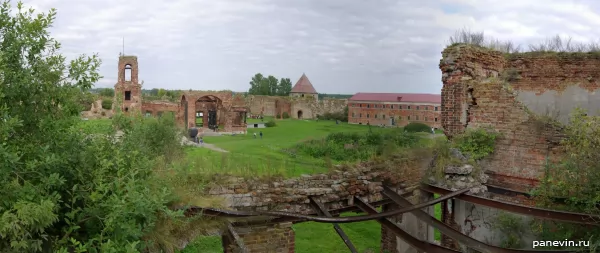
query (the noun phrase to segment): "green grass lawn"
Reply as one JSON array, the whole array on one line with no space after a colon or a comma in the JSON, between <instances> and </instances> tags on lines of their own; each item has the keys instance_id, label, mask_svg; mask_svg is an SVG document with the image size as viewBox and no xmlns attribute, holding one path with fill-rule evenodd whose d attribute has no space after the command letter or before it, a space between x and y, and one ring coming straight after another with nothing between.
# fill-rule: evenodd
<instances>
[{"instance_id":1,"label":"green grass lawn","mask_svg":"<svg viewBox=\"0 0 600 253\"><path fill-rule=\"evenodd\" d=\"M342 253L349 252L347 247L339 236L335 231L332 224L319 223L315 222L304 222L293 225L296 237L296 252L301 253L318 253L323 252ZM362 222L339 224L342 229L360 253L369 250L372 252L380 252L381 236L381 227L377 221L366 221ZM347 213L343 213L342 217L361 215L365 214Z\"/></svg>"},{"instance_id":2,"label":"green grass lawn","mask_svg":"<svg viewBox=\"0 0 600 253\"><path fill-rule=\"evenodd\" d=\"M269 175L278 174L290 177L305 174L322 173L328 171L327 164L323 159L316 159L300 155L292 156L282 150L289 148L300 142L312 139L319 139L335 132L367 132L370 127L362 125L350 125L346 123L337 124L333 121L321 121L285 119L276 121L278 125L268 128L250 128L247 135L223 136L204 136L204 142L215 145L230 152L226 153L200 148L191 148L187 149L188 156L197 159L196 164L202 164L200 169L209 170L220 173L227 173L243 175L260 175ZM372 127L372 131L390 131L388 129ZM259 137L259 132L263 132L263 139ZM252 135L257 132L257 139Z\"/></svg>"}]
</instances>

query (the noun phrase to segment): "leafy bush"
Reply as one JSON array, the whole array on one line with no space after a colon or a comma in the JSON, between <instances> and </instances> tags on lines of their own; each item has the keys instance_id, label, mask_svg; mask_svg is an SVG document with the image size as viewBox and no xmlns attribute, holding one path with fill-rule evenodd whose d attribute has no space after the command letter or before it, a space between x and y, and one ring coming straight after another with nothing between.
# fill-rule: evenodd
<instances>
[{"instance_id":1,"label":"leafy bush","mask_svg":"<svg viewBox=\"0 0 600 253\"><path fill-rule=\"evenodd\" d=\"M431 132L431 127L423 123L416 122L412 122L408 124L403 128L403 129L407 131L408 132Z\"/></svg>"},{"instance_id":2,"label":"leafy bush","mask_svg":"<svg viewBox=\"0 0 600 253\"><path fill-rule=\"evenodd\" d=\"M0 72L10 81L10 85L0 85L0 139L2 143L0 150L0 243L0 252L141 252L150 243L143 240L144 236L154 230L159 216L171 218L181 217L182 213L169 211L168 205L178 199L170 189L168 174L160 176L154 172L166 170L165 166L158 168L177 158L180 147L172 122L130 119L137 124L131 125L119 142L103 135L91 135L81 130L79 114L81 107L79 96L100 79L98 72L100 61L96 56L80 56L68 64L58 52L59 44L50 37L48 31L55 17L55 11L51 9L48 15L22 9L22 4L18 3L17 17L12 16L9 1L0 6L2 45L12 45L3 48L0 60L11 64L0 64ZM30 94L31 89L45 91L35 96ZM29 103L18 103L26 99Z\"/></svg>"},{"instance_id":3,"label":"leafy bush","mask_svg":"<svg viewBox=\"0 0 600 253\"><path fill-rule=\"evenodd\" d=\"M108 110L112 109L113 101L112 99L106 99L106 98L102 100L102 105L101 105L103 109Z\"/></svg>"},{"instance_id":4,"label":"leafy bush","mask_svg":"<svg viewBox=\"0 0 600 253\"><path fill-rule=\"evenodd\" d=\"M328 112L322 115L317 115L317 119L322 120L338 120L342 122L348 122L348 112L347 105L344 110L345 111L330 113Z\"/></svg>"},{"instance_id":5,"label":"leafy bush","mask_svg":"<svg viewBox=\"0 0 600 253\"><path fill-rule=\"evenodd\" d=\"M600 118L596 116L587 116L585 111L578 109L571 114L570 123L564 130L565 138L561 141L562 154L558 157L549 157L547 164L539 185L533 192L536 204L545 208L560 209L573 212L587 213L595 216L600 215L600 210L598 206L600 202L600 167L597 162L600 158ZM600 247L600 228L595 226L589 226L537 219L532 227L540 240L590 240L590 248Z\"/></svg>"},{"instance_id":6,"label":"leafy bush","mask_svg":"<svg viewBox=\"0 0 600 253\"><path fill-rule=\"evenodd\" d=\"M283 112L282 114L282 118L285 119L291 118L290 117L290 116L288 112Z\"/></svg>"},{"instance_id":7,"label":"leafy bush","mask_svg":"<svg viewBox=\"0 0 600 253\"><path fill-rule=\"evenodd\" d=\"M276 126L276 122L273 120L269 120L269 121L265 123L265 127L272 127Z\"/></svg>"},{"instance_id":8,"label":"leafy bush","mask_svg":"<svg viewBox=\"0 0 600 253\"><path fill-rule=\"evenodd\" d=\"M83 111L90 111L92 107L93 102L95 101L95 97L92 93L88 92L80 92L77 97L77 99L80 104L82 108L80 109Z\"/></svg>"},{"instance_id":9,"label":"leafy bush","mask_svg":"<svg viewBox=\"0 0 600 253\"><path fill-rule=\"evenodd\" d=\"M478 160L487 156L494 152L496 139L499 134L490 130L484 129L478 128L480 129L469 129L463 134L454 138L453 142L456 148L458 148L463 154L467 155L470 159Z\"/></svg>"},{"instance_id":10,"label":"leafy bush","mask_svg":"<svg viewBox=\"0 0 600 253\"><path fill-rule=\"evenodd\" d=\"M358 133L331 133L323 139L307 141L299 144L294 148L297 152L302 153L315 158L322 158L326 157L338 161L347 161L366 160L375 155L381 155L391 148L413 147L418 141L419 137L411 133L407 133L397 130L383 133L378 132Z\"/></svg>"},{"instance_id":11,"label":"leafy bush","mask_svg":"<svg viewBox=\"0 0 600 253\"><path fill-rule=\"evenodd\" d=\"M99 95L106 98L109 97L114 97L115 92L114 89L110 88L104 88L99 90Z\"/></svg>"}]
</instances>

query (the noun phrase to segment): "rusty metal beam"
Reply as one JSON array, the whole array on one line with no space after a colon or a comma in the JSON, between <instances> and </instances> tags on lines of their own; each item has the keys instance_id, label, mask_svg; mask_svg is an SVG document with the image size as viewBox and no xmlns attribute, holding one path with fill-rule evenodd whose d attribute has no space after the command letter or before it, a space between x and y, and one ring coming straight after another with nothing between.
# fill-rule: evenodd
<instances>
[{"instance_id":1,"label":"rusty metal beam","mask_svg":"<svg viewBox=\"0 0 600 253\"><path fill-rule=\"evenodd\" d=\"M533 216L544 219L562 221L574 223L593 225L600 226L600 216L588 214L568 212L524 206L480 197L471 195L462 195L455 198L480 205L494 208L504 210L509 212ZM453 193L452 191L439 187L426 184L422 184L421 189L432 193L445 194Z\"/></svg>"},{"instance_id":2,"label":"rusty metal beam","mask_svg":"<svg viewBox=\"0 0 600 253\"><path fill-rule=\"evenodd\" d=\"M321 217L287 212L275 211L243 211L229 210L211 209L196 207L192 207L185 209L185 214L189 217L191 212L196 212L196 214L200 212L206 215L230 217L247 217L256 216L279 217L292 217L316 222L327 223L348 223L372 220L393 216L436 204L448 199L461 195L470 190L470 188L467 188L447 194L436 199L409 207L382 213L350 217Z\"/></svg>"},{"instance_id":3,"label":"rusty metal beam","mask_svg":"<svg viewBox=\"0 0 600 253\"><path fill-rule=\"evenodd\" d=\"M574 252L571 250L522 250L502 248L487 244L465 235L433 217L429 214L421 210L416 210L411 212L413 214L422 221L438 230L442 233L458 241L468 247L484 253L530 253L567 253ZM393 201L400 207L405 207L410 206L413 204L385 185L383 193L385 195Z\"/></svg>"},{"instance_id":4,"label":"rusty metal beam","mask_svg":"<svg viewBox=\"0 0 600 253\"><path fill-rule=\"evenodd\" d=\"M355 247L348 237L337 223L333 223L333 227L350 251L350 252L354 253L358 253L357 249ZM316 211L321 215L328 217L333 217L321 203L317 201L312 197L308 197L315 210Z\"/></svg>"},{"instance_id":5,"label":"rusty metal beam","mask_svg":"<svg viewBox=\"0 0 600 253\"><path fill-rule=\"evenodd\" d=\"M396 224L386 218L381 218L377 220L381 225L389 229L397 236L420 252L437 253L453 253L460 252L440 246L423 241L420 240L407 233ZM378 213L376 209L368 204L357 197L355 197L355 204L365 212L373 215Z\"/></svg>"},{"instance_id":6,"label":"rusty metal beam","mask_svg":"<svg viewBox=\"0 0 600 253\"><path fill-rule=\"evenodd\" d=\"M274 223L291 222L296 223L307 222L307 220L305 219L293 217L276 217L278 218L264 219L260 220L244 221L237 221L232 223L234 227L242 225L252 225L265 224L265 222L270 223ZM350 212L362 212L362 210L357 207L353 205L354 206L348 206L340 208L329 210L330 214L334 217L338 217L341 213ZM384 200L376 201L369 204L376 207L392 203L392 201L388 199L382 199ZM308 215L318 215L317 211L312 213L308 213Z\"/></svg>"},{"instance_id":7,"label":"rusty metal beam","mask_svg":"<svg viewBox=\"0 0 600 253\"><path fill-rule=\"evenodd\" d=\"M228 232L230 235L234 240L238 246L239 250L240 248L240 253L247 253L249 252L243 241L239 236L235 230L231 223L229 223L227 227Z\"/></svg>"}]
</instances>

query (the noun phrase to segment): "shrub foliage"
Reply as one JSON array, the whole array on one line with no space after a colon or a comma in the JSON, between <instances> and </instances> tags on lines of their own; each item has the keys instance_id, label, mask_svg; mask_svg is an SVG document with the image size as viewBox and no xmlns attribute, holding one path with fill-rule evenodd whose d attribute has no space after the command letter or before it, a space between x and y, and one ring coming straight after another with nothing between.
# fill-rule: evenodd
<instances>
[{"instance_id":1,"label":"shrub foliage","mask_svg":"<svg viewBox=\"0 0 600 253\"><path fill-rule=\"evenodd\" d=\"M112 99L103 99L101 105L103 109L108 110L112 109L113 101Z\"/></svg>"},{"instance_id":2,"label":"shrub foliage","mask_svg":"<svg viewBox=\"0 0 600 253\"><path fill-rule=\"evenodd\" d=\"M276 122L274 120L270 120L265 123L265 127L274 127L276 126Z\"/></svg>"},{"instance_id":3,"label":"shrub foliage","mask_svg":"<svg viewBox=\"0 0 600 253\"><path fill-rule=\"evenodd\" d=\"M548 208L600 215L599 205L600 201L600 166L597 162L600 158L598 151L600 147L600 116L588 116L583 110L577 109L571 116L570 124L566 126L565 133L566 138L562 141L561 146L565 154L558 159L553 159L548 161L544 175L539 186L532 192L538 205ZM600 229L596 226L584 226L559 222L539 220L535 220L531 227L541 240L590 240L590 248L597 248L600 244Z\"/></svg>"},{"instance_id":4,"label":"shrub foliage","mask_svg":"<svg viewBox=\"0 0 600 253\"><path fill-rule=\"evenodd\" d=\"M431 132L431 127L423 123L417 122L412 122L408 124L403 128L408 132Z\"/></svg>"},{"instance_id":5,"label":"shrub foliage","mask_svg":"<svg viewBox=\"0 0 600 253\"><path fill-rule=\"evenodd\" d=\"M360 133L331 133L325 139L311 140L298 144L294 149L298 152L316 158L329 158L338 161L347 161L366 160L375 155L383 155L387 150L399 147L412 147L418 142L419 137L411 133L406 133L398 129L393 131Z\"/></svg>"},{"instance_id":6,"label":"shrub foliage","mask_svg":"<svg viewBox=\"0 0 600 253\"><path fill-rule=\"evenodd\" d=\"M48 30L55 18L55 10L37 16L32 10L24 10L20 2L17 7L18 14L12 15L9 1L5 1L0 7L1 44L0 67L3 77L0 82L0 169L0 252L140 252L151 242L142 240L143 236L154 230L158 214L168 217L180 217L180 213L169 211L167 205L176 199L166 184L168 177L159 177L153 172L159 164L175 159L179 149L174 123L168 119L152 119L115 117L115 121L130 121L136 124L124 124L125 135L118 141L104 135L91 135L79 129L81 104L80 96L102 77L98 73L100 62L96 55L88 56L83 55L68 63L58 52L60 44L50 37ZM108 136L113 136L114 131L107 129Z\"/></svg>"},{"instance_id":7,"label":"shrub foliage","mask_svg":"<svg viewBox=\"0 0 600 253\"><path fill-rule=\"evenodd\" d=\"M339 112L329 113L329 112L322 115L317 115L317 118L320 120L338 120L342 122L348 122L348 107L346 106L343 111Z\"/></svg>"}]
</instances>

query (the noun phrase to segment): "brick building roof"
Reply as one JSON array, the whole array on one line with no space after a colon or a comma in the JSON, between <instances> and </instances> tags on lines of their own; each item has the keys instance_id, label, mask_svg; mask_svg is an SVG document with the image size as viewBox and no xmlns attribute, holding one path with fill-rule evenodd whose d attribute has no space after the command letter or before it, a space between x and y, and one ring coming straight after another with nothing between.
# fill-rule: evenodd
<instances>
[{"instance_id":1,"label":"brick building roof","mask_svg":"<svg viewBox=\"0 0 600 253\"><path fill-rule=\"evenodd\" d=\"M357 93L348 100L353 101L365 101L388 102L402 102L425 103L432 103L441 104L441 94L431 94L409 93Z\"/></svg>"},{"instance_id":2,"label":"brick building roof","mask_svg":"<svg viewBox=\"0 0 600 253\"><path fill-rule=\"evenodd\" d=\"M293 87L291 91L293 93L297 93L314 94L318 94L317 92L305 74L303 72L303 74L297 82Z\"/></svg>"}]
</instances>

